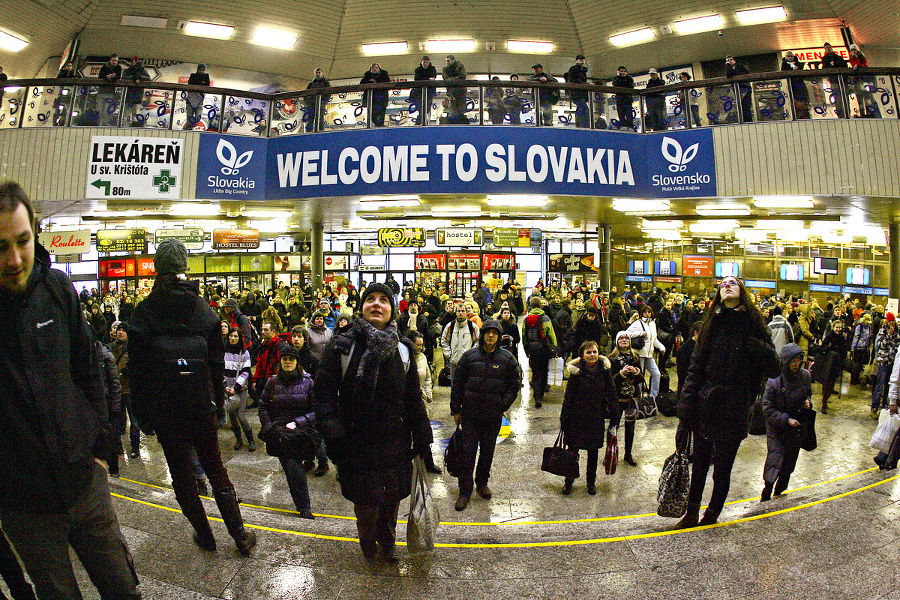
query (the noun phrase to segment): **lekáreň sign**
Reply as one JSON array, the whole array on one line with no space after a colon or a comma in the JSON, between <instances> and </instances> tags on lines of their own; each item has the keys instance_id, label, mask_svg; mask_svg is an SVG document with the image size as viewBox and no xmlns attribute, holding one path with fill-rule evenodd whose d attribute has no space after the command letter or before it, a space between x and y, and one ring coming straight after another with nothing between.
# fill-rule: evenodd
<instances>
[{"instance_id":1,"label":"lek\u00e1re\u0148 sign","mask_svg":"<svg viewBox=\"0 0 900 600\"><path fill-rule=\"evenodd\" d=\"M287 136L267 140L265 195L269 200L358 195L454 193L520 193L651 198L717 196L712 133L708 128L637 135L621 132L550 128L491 128L489 137L483 127L439 128L395 128L333 132L326 135Z\"/></svg>"},{"instance_id":2,"label":"lek\u00e1re\u0148 sign","mask_svg":"<svg viewBox=\"0 0 900 600\"><path fill-rule=\"evenodd\" d=\"M184 140L175 138L162 138L111 136L92 136L89 156L86 198L177 199L181 197L182 167L184 156Z\"/></svg>"},{"instance_id":3,"label":"lek\u00e1re\u0148 sign","mask_svg":"<svg viewBox=\"0 0 900 600\"><path fill-rule=\"evenodd\" d=\"M91 237L91 230L78 230L76 231L47 231L39 233L39 243L52 255L67 255L87 253L90 247Z\"/></svg>"}]
</instances>

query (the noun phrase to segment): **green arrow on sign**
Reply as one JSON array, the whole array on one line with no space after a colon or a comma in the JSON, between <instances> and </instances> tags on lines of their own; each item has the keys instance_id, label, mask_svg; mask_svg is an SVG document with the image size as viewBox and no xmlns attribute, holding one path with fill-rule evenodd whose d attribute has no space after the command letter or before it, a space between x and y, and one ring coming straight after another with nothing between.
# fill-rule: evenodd
<instances>
[{"instance_id":1,"label":"green arrow on sign","mask_svg":"<svg viewBox=\"0 0 900 600\"><path fill-rule=\"evenodd\" d=\"M98 179L90 184L98 189L105 188L104 195L108 196L110 193L111 181L103 181Z\"/></svg>"}]
</instances>

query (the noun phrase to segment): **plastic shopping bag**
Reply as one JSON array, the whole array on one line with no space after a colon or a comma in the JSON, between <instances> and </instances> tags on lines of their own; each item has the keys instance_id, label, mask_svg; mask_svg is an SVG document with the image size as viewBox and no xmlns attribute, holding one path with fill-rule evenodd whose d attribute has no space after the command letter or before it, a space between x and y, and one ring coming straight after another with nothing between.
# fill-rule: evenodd
<instances>
[{"instance_id":1,"label":"plastic shopping bag","mask_svg":"<svg viewBox=\"0 0 900 600\"><path fill-rule=\"evenodd\" d=\"M407 526L407 548L410 553L429 551L434 549L435 543L436 531L440 520L440 516L432 495L426 473L426 469L422 458L417 456L414 461L414 470L410 502L410 509Z\"/></svg>"},{"instance_id":2,"label":"plastic shopping bag","mask_svg":"<svg viewBox=\"0 0 900 600\"><path fill-rule=\"evenodd\" d=\"M888 452L892 442L900 427L900 414L891 415L888 409L882 409L879 416L879 423L869 443L870 447L874 448L882 452Z\"/></svg>"}]
</instances>

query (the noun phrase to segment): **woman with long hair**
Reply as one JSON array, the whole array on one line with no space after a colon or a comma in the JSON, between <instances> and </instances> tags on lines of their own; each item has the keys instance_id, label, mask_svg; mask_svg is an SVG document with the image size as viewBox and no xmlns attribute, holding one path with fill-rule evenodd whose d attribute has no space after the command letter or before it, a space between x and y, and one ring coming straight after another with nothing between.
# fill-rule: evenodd
<instances>
[{"instance_id":1,"label":"woman with long hair","mask_svg":"<svg viewBox=\"0 0 900 600\"><path fill-rule=\"evenodd\" d=\"M693 461L687 512L675 528L685 528L716 523L728 493L732 468L739 446L748 433L749 408L764 378L774 378L780 374L780 363L762 316L750 298L742 282L730 275L721 282L702 325L678 406L679 427L693 434ZM713 456L715 456L712 496L703 518L699 519L700 502Z\"/></svg>"},{"instance_id":2,"label":"woman with long hair","mask_svg":"<svg viewBox=\"0 0 900 600\"><path fill-rule=\"evenodd\" d=\"M645 382L644 374L641 368L641 359L635 350L631 349L631 339L624 330L617 335L614 350L610 353L609 358L612 362L611 369L616 390L620 413L624 411L630 401L640 399ZM625 433L625 447L624 462L632 466L638 466L632 454L635 426L635 420L626 420L624 425Z\"/></svg>"},{"instance_id":3,"label":"woman with long hair","mask_svg":"<svg viewBox=\"0 0 900 600\"><path fill-rule=\"evenodd\" d=\"M661 374L653 354L657 350L665 354L666 348L658 338L656 323L653 318L653 309L647 305L642 305L639 310L640 318L630 324L626 332L632 340L631 346L636 349L641 359L641 371L650 373L651 378L650 385L650 394L654 399L658 396L660 384ZM643 338L643 345L639 348L635 348L636 344L633 340Z\"/></svg>"},{"instance_id":4,"label":"woman with long hair","mask_svg":"<svg viewBox=\"0 0 900 600\"><path fill-rule=\"evenodd\" d=\"M230 427L237 439L233 450L238 451L243 449L242 430L248 441L247 446L248 451L253 452L256 448L251 427L246 418L245 413L249 399L248 381L251 375L251 360L249 352L245 349L243 336L240 328L232 327L226 341L224 358L225 362L225 376L224 381L226 398L225 409L228 416Z\"/></svg>"}]
</instances>

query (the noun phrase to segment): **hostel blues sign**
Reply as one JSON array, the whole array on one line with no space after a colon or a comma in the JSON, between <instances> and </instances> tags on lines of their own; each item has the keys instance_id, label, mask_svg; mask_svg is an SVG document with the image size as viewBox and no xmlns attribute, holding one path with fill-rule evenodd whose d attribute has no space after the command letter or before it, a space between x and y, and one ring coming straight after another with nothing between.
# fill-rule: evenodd
<instances>
[{"instance_id":1,"label":"hostel blues sign","mask_svg":"<svg viewBox=\"0 0 900 600\"><path fill-rule=\"evenodd\" d=\"M201 134L197 173L196 199L248 200L266 200L265 170L267 151L266 140L252 137Z\"/></svg>"},{"instance_id":2,"label":"hostel blues sign","mask_svg":"<svg viewBox=\"0 0 900 600\"><path fill-rule=\"evenodd\" d=\"M515 193L663 198L668 197L707 197L716 195L715 166L712 133L709 129L678 131L645 135L565 129L502 127L462 127L392 128L276 138L268 140L266 166L266 199L281 199L380 194Z\"/></svg>"}]
</instances>

